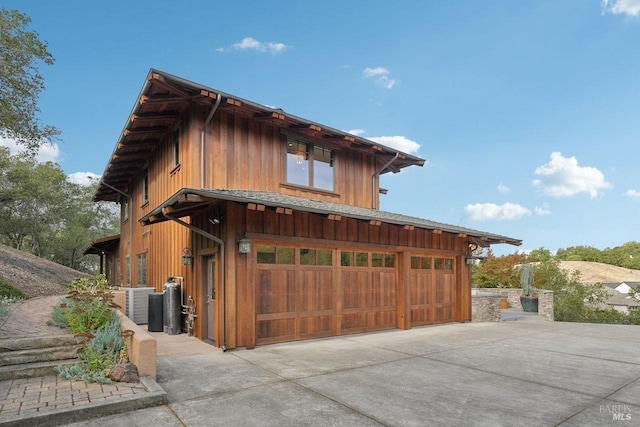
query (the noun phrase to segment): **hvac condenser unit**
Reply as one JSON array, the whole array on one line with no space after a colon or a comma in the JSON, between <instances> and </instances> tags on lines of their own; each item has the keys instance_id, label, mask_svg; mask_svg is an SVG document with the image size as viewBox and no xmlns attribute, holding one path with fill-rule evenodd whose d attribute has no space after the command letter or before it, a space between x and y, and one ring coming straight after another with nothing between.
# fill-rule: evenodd
<instances>
[{"instance_id":1,"label":"hvac condenser unit","mask_svg":"<svg viewBox=\"0 0 640 427\"><path fill-rule=\"evenodd\" d=\"M148 324L148 306L149 294L156 292L154 287L141 287L139 288L127 288L125 291L125 313L127 317L137 324Z\"/></svg>"}]
</instances>

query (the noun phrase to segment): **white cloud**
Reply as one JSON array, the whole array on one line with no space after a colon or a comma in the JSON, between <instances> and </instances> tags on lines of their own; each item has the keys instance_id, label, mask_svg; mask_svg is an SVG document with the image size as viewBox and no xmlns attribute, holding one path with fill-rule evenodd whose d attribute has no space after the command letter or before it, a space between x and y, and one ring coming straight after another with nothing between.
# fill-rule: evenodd
<instances>
[{"instance_id":1,"label":"white cloud","mask_svg":"<svg viewBox=\"0 0 640 427\"><path fill-rule=\"evenodd\" d=\"M624 194L624 196L633 199L640 200L640 191L629 189Z\"/></svg>"},{"instance_id":2,"label":"white cloud","mask_svg":"<svg viewBox=\"0 0 640 427\"><path fill-rule=\"evenodd\" d=\"M498 205L491 203L480 203L476 204L468 204L464 209L466 218L473 221L504 220L512 220L519 219L525 216L531 215L531 211L529 209L518 204L510 203L506 203L502 205Z\"/></svg>"},{"instance_id":3,"label":"white cloud","mask_svg":"<svg viewBox=\"0 0 640 427\"><path fill-rule=\"evenodd\" d=\"M380 137L372 137L366 138L370 140L386 146L409 154L413 154L417 153L421 145L403 136L382 136Z\"/></svg>"},{"instance_id":4,"label":"white cloud","mask_svg":"<svg viewBox=\"0 0 640 427\"><path fill-rule=\"evenodd\" d=\"M230 47L226 48L220 47L215 50L219 52L227 52L231 50L248 51L252 50L260 52L267 52L273 54L277 54L290 49L290 46L279 42L261 42L251 37L246 37L239 42L231 45Z\"/></svg>"},{"instance_id":5,"label":"white cloud","mask_svg":"<svg viewBox=\"0 0 640 427\"><path fill-rule=\"evenodd\" d=\"M535 206L534 211L536 215L550 215L551 213L549 206L547 203L543 203L542 207L538 206Z\"/></svg>"},{"instance_id":6,"label":"white cloud","mask_svg":"<svg viewBox=\"0 0 640 427\"><path fill-rule=\"evenodd\" d=\"M96 182L100 179L100 175L90 172L76 172L71 174L67 176L68 181L77 184L84 186L89 186Z\"/></svg>"},{"instance_id":7,"label":"white cloud","mask_svg":"<svg viewBox=\"0 0 640 427\"><path fill-rule=\"evenodd\" d=\"M562 156L561 152L552 152L550 162L537 168L534 173L542 178L533 180L534 186L541 188L542 193L548 196L555 197L561 197L572 196L582 192L588 193L591 198L595 198L604 190L612 188L612 185L606 181L603 173L595 167L580 167L576 158L572 157L567 158Z\"/></svg>"},{"instance_id":8,"label":"white cloud","mask_svg":"<svg viewBox=\"0 0 640 427\"><path fill-rule=\"evenodd\" d=\"M37 161L43 163L49 161L54 162L58 162L62 159L63 155L58 145L54 143L43 143L40 147L36 156ZM19 145L12 139L0 137L0 146L8 147L12 155L25 152L27 151L25 147L21 145Z\"/></svg>"},{"instance_id":9,"label":"white cloud","mask_svg":"<svg viewBox=\"0 0 640 427\"><path fill-rule=\"evenodd\" d=\"M396 84L397 80L389 78L390 71L388 69L381 67L371 68L367 67L363 72L363 76L370 79L374 80L377 85L384 88L389 89L393 88Z\"/></svg>"},{"instance_id":10,"label":"white cloud","mask_svg":"<svg viewBox=\"0 0 640 427\"><path fill-rule=\"evenodd\" d=\"M499 192L504 194L509 192L510 190L510 188L506 186L504 186L501 182L498 186L498 190Z\"/></svg>"},{"instance_id":11,"label":"white cloud","mask_svg":"<svg viewBox=\"0 0 640 427\"><path fill-rule=\"evenodd\" d=\"M640 15L640 0L602 0L601 4L603 13L621 14L633 16L637 16Z\"/></svg>"},{"instance_id":12,"label":"white cloud","mask_svg":"<svg viewBox=\"0 0 640 427\"><path fill-rule=\"evenodd\" d=\"M345 132L350 133L350 134L358 136L362 135L366 133L366 130L364 129L352 129Z\"/></svg>"}]
</instances>

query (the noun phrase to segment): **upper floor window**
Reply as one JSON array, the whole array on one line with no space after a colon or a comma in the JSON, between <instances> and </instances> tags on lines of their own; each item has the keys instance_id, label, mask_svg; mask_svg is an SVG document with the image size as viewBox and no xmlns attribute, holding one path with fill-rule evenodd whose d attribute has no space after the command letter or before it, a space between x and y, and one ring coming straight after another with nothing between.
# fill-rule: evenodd
<instances>
[{"instance_id":1,"label":"upper floor window","mask_svg":"<svg viewBox=\"0 0 640 427\"><path fill-rule=\"evenodd\" d=\"M144 204L148 203L149 199L149 195L148 174L148 169L145 169L143 174L142 185L142 203Z\"/></svg>"},{"instance_id":2,"label":"upper floor window","mask_svg":"<svg viewBox=\"0 0 640 427\"><path fill-rule=\"evenodd\" d=\"M172 166L173 168L177 167L180 163L180 151L179 153L180 145L180 128L175 128L172 133L171 147L172 153Z\"/></svg>"},{"instance_id":3,"label":"upper floor window","mask_svg":"<svg viewBox=\"0 0 640 427\"><path fill-rule=\"evenodd\" d=\"M287 137L287 183L323 190L334 191L334 170L333 166L334 156L333 150L322 146L306 142L291 137Z\"/></svg>"}]
</instances>

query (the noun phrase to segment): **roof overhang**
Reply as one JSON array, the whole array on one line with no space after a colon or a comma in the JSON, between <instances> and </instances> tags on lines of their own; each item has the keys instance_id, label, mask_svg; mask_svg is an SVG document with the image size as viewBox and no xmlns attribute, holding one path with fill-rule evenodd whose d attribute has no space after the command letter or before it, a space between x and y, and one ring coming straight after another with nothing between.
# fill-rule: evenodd
<instances>
[{"instance_id":1,"label":"roof overhang","mask_svg":"<svg viewBox=\"0 0 640 427\"><path fill-rule=\"evenodd\" d=\"M91 244L83 253L84 255L93 254L100 255L104 253L112 253L116 251L119 247L120 235L114 235L95 240Z\"/></svg>"},{"instance_id":2,"label":"roof overhang","mask_svg":"<svg viewBox=\"0 0 640 427\"><path fill-rule=\"evenodd\" d=\"M392 224L409 229L420 228L439 233L446 232L455 234L466 239L468 243L483 247L487 247L493 244L504 243L519 246L523 244L521 240L499 235L437 222L415 217L378 210L316 200L270 192L242 190L223 190L217 189L207 190L183 188L144 216L138 220L145 225L149 225L166 221L172 218L179 218L189 216L206 207L225 201L230 201L250 205L256 208L288 209L313 213L327 216L351 218L371 222Z\"/></svg>"},{"instance_id":3,"label":"roof overhang","mask_svg":"<svg viewBox=\"0 0 640 427\"><path fill-rule=\"evenodd\" d=\"M151 69L121 133L115 148L104 171L93 201L119 201L123 194L127 194L130 182L137 176L161 141L170 133L190 105L203 105L210 108L219 100L219 110L233 113L278 127L285 131L322 141L341 149L364 151L375 155L379 167L385 166L380 173L398 172L403 168L414 165L424 166L424 159L390 148L370 140L286 113L281 109L273 108L251 101L156 70ZM397 159L388 165L389 160L397 155Z\"/></svg>"}]
</instances>

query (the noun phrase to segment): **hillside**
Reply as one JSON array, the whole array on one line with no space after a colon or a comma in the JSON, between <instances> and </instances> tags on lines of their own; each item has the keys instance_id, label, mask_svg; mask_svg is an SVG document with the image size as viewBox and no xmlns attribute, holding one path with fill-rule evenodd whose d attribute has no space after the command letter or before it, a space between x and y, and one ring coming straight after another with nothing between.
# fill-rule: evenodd
<instances>
[{"instance_id":1,"label":"hillside","mask_svg":"<svg viewBox=\"0 0 640 427\"><path fill-rule=\"evenodd\" d=\"M640 270L633 270L607 264L593 262L579 261L562 261L559 266L566 271L579 271L581 274L581 281L585 283L636 281L640 282Z\"/></svg>"},{"instance_id":2,"label":"hillside","mask_svg":"<svg viewBox=\"0 0 640 427\"><path fill-rule=\"evenodd\" d=\"M79 277L89 277L89 275L38 257L26 252L20 251L4 245L0 245L0 279L4 280L30 297L54 295L62 295L66 293L65 285Z\"/></svg>"}]
</instances>

